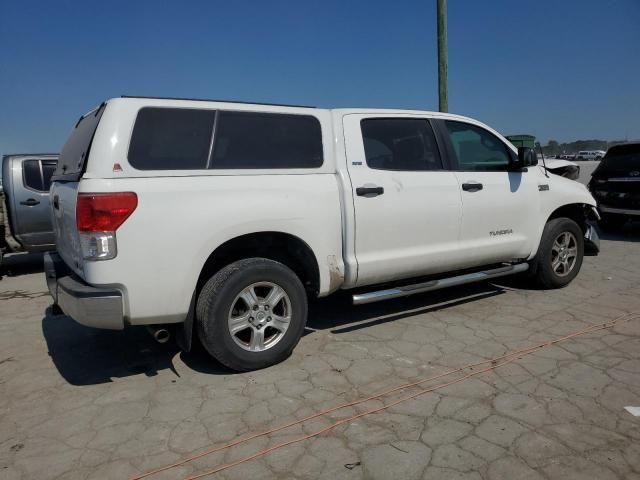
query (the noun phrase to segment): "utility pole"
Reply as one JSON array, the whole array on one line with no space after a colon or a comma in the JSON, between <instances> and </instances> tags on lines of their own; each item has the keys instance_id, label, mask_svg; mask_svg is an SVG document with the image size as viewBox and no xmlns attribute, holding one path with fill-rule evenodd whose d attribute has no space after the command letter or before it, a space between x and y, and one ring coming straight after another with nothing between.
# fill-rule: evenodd
<instances>
[{"instance_id":1,"label":"utility pole","mask_svg":"<svg viewBox=\"0 0 640 480\"><path fill-rule=\"evenodd\" d=\"M438 81L439 103L439 112L448 112L448 79L447 28L447 0L437 0L437 14L438 58Z\"/></svg>"}]
</instances>

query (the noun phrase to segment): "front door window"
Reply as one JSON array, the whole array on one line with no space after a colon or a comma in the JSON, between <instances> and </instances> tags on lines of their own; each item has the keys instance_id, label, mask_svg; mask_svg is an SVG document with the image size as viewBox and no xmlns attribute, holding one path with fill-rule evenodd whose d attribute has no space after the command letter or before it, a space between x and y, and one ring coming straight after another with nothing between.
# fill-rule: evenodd
<instances>
[{"instance_id":1,"label":"front door window","mask_svg":"<svg viewBox=\"0 0 640 480\"><path fill-rule=\"evenodd\" d=\"M457 170L462 171L504 171L508 170L510 155L505 144L499 139L488 131L474 125L466 123L454 121L445 121L446 126L457 158Z\"/></svg>"}]
</instances>

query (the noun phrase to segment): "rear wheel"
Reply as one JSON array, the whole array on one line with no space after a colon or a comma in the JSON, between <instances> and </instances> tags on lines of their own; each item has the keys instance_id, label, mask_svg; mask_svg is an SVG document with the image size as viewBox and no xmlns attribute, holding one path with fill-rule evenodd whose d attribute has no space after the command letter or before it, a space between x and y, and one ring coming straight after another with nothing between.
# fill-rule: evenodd
<instances>
[{"instance_id":1,"label":"rear wheel","mask_svg":"<svg viewBox=\"0 0 640 480\"><path fill-rule=\"evenodd\" d=\"M584 252L584 245L583 232L576 222L568 218L557 218L549 221L545 226L536 258L534 262L534 280L541 286L545 288L560 288L569 284L578 274L582 264Z\"/></svg>"},{"instance_id":2,"label":"rear wheel","mask_svg":"<svg viewBox=\"0 0 640 480\"><path fill-rule=\"evenodd\" d=\"M289 356L301 337L306 323L307 311L307 298L303 285L293 271L281 263L262 258L251 258L238 261L225 267L209 279L200 292L196 309L198 330L201 342L208 352L227 367L240 371L259 369L278 363Z\"/></svg>"}]
</instances>

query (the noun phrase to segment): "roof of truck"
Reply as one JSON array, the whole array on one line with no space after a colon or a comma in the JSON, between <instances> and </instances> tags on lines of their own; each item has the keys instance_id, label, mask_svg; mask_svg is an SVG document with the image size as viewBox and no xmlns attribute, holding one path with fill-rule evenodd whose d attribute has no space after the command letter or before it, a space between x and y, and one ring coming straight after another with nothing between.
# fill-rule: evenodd
<instances>
[{"instance_id":1,"label":"roof of truck","mask_svg":"<svg viewBox=\"0 0 640 480\"><path fill-rule=\"evenodd\" d=\"M203 102L248 105L294 108L323 110L343 114L393 114L422 115L426 114L430 116L447 119L471 121L479 123L478 121L472 118L460 115L426 110L410 109L376 108L359 107L353 108L344 107L336 108L321 108L314 106L257 102L233 100L193 98L150 96L144 96L122 95L119 99L144 100L146 99L150 100L186 102Z\"/></svg>"},{"instance_id":2,"label":"roof of truck","mask_svg":"<svg viewBox=\"0 0 640 480\"><path fill-rule=\"evenodd\" d=\"M162 100L196 101L209 102L232 103L256 105L278 106L308 108L318 108L314 106L294 104L282 104L276 103L256 102L233 100L211 99L196 98L176 97L164 97L142 96L123 95L119 98L147 99Z\"/></svg>"},{"instance_id":3,"label":"roof of truck","mask_svg":"<svg viewBox=\"0 0 640 480\"><path fill-rule=\"evenodd\" d=\"M230 100L200 99L142 96L127 96L123 96L110 99L106 102L132 102L138 107L152 106L196 108L196 104L200 102L213 104L210 108L233 108L232 105L237 105L238 110L252 111L252 106L261 107L257 109L275 113L304 114L319 116L328 114L342 116L354 114L371 115L425 115L435 119L452 120L474 124L488 130L508 142L500 133L486 124L473 118L454 114L433 111L412 109L372 108L361 107L355 108L321 108L298 105L290 105Z\"/></svg>"},{"instance_id":4,"label":"roof of truck","mask_svg":"<svg viewBox=\"0 0 640 480\"><path fill-rule=\"evenodd\" d=\"M470 119L470 117L466 117L461 115L443 112L425 110L409 109L379 108L374 108L359 107L355 108L339 108L329 109L332 111L344 114L368 114L372 113L391 114L422 114L427 114L431 116L441 117L443 118Z\"/></svg>"}]
</instances>

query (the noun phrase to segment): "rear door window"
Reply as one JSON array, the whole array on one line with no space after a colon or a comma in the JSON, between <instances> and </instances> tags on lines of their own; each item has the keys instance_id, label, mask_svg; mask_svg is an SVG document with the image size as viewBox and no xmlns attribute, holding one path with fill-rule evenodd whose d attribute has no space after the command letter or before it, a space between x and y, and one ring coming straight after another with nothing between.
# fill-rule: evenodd
<instances>
[{"instance_id":1,"label":"rear door window","mask_svg":"<svg viewBox=\"0 0 640 480\"><path fill-rule=\"evenodd\" d=\"M321 166L323 162L322 138L320 123L313 116L230 111L219 111L214 141L214 148L211 163L212 169L266 169L289 168L316 168Z\"/></svg>"},{"instance_id":2,"label":"rear door window","mask_svg":"<svg viewBox=\"0 0 640 480\"><path fill-rule=\"evenodd\" d=\"M176 108L157 108L149 107L140 109L135 123L128 154L129 163L135 168L141 170L165 170L206 169L210 150L215 114L215 110L207 110Z\"/></svg>"},{"instance_id":3,"label":"rear door window","mask_svg":"<svg viewBox=\"0 0 640 480\"><path fill-rule=\"evenodd\" d=\"M32 160L25 160L23 163L23 179L25 187L33 190L40 191L44 191L42 177L39 160L34 159Z\"/></svg>"},{"instance_id":4,"label":"rear door window","mask_svg":"<svg viewBox=\"0 0 640 480\"><path fill-rule=\"evenodd\" d=\"M24 161L22 165L23 171L23 178L24 186L29 189L41 192L48 192L50 188L52 176L56 168L57 164L57 160L47 160L29 159Z\"/></svg>"},{"instance_id":5,"label":"rear door window","mask_svg":"<svg viewBox=\"0 0 640 480\"><path fill-rule=\"evenodd\" d=\"M434 134L428 120L412 118L373 118L361 120L361 126L367 166L372 169L402 171L418 171L439 170L443 168Z\"/></svg>"},{"instance_id":6,"label":"rear door window","mask_svg":"<svg viewBox=\"0 0 640 480\"><path fill-rule=\"evenodd\" d=\"M57 161L53 160L41 160L42 169L43 183L43 187L45 191L49 191L51 184L52 177L54 172L57 167Z\"/></svg>"}]
</instances>

